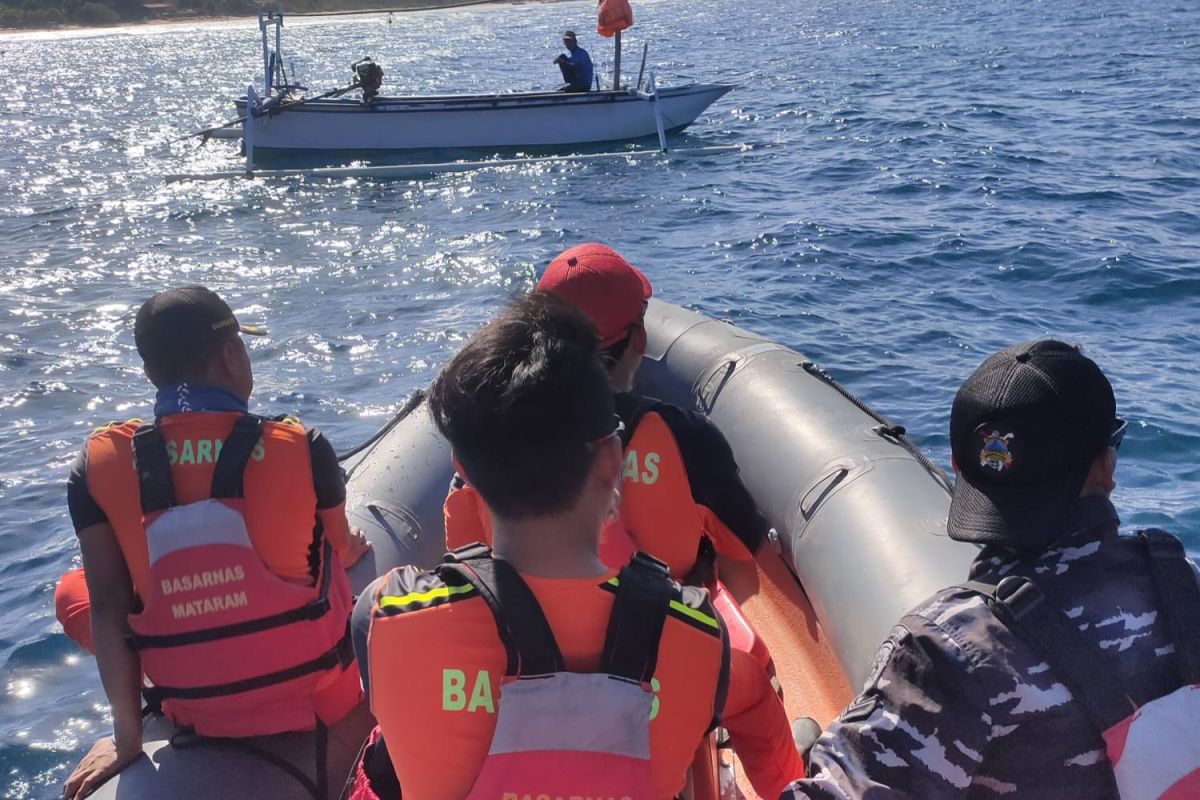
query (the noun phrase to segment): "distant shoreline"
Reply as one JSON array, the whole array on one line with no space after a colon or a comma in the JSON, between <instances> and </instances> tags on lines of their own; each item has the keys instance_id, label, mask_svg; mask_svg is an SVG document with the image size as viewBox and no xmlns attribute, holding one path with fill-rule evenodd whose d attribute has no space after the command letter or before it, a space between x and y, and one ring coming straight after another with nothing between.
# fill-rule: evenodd
<instances>
[{"instance_id":1,"label":"distant shoreline","mask_svg":"<svg viewBox=\"0 0 1200 800\"><path fill-rule=\"evenodd\" d=\"M127 29L144 29L193 25L257 19L252 15L180 15L140 20L125 20L106 25L65 24L52 27L32 28L0 28L0 36L11 38L59 33L78 34L117 32ZM334 9L323 11L284 12L284 18L309 18L398 13L451 9L485 5L519 5L537 3L559 2L563 0L450 0L444 3L415 0L412 5L377 7L365 7L361 9Z\"/></svg>"}]
</instances>

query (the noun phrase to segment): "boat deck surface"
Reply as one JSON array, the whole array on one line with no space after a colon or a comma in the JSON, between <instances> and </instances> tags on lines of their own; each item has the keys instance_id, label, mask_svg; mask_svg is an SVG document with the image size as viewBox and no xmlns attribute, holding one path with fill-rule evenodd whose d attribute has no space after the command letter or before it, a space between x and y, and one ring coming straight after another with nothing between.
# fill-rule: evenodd
<instances>
[{"instance_id":1,"label":"boat deck surface","mask_svg":"<svg viewBox=\"0 0 1200 800\"><path fill-rule=\"evenodd\" d=\"M779 556L768 547L763 549L754 562L721 561L718 569L721 578L771 653L789 720L804 716L813 718L824 728L842 710L852 697L852 692L828 639L818 624L816 613L798 581ZM761 800L753 791L738 764L737 771L739 789L747 800Z\"/></svg>"}]
</instances>

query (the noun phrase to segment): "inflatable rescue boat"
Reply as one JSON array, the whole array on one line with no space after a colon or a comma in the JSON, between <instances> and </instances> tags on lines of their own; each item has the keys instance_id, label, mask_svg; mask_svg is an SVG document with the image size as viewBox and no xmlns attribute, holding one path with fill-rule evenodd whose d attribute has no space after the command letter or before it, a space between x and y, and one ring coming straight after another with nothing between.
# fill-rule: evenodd
<instances>
[{"instance_id":1,"label":"inflatable rescue boat","mask_svg":"<svg viewBox=\"0 0 1200 800\"><path fill-rule=\"evenodd\" d=\"M774 529L771 541L752 562L720 562L719 576L770 653L790 718L808 715L823 725L835 717L867 675L874 652L903 613L937 589L963 579L977 547L949 540L944 531L950 496L948 478L915 447L902 430L867 407L801 354L750 332L655 299L647 310L648 350L639 375L639 392L706 413L730 442L745 482ZM342 458L349 476L347 509L351 524L365 530L374 547L349 573L356 593L380 573L400 564L434 565L443 552L442 506L452 474L449 452L418 393L381 431ZM231 798L307 798L315 794L315 734L289 734L260 741L197 740L154 717L146 725L145 758L132 765L92 795L103 800ZM363 709L328 732L328 795L335 798L372 721ZM701 747L689 792L693 800L734 797L735 767L727 753Z\"/></svg>"}]
</instances>

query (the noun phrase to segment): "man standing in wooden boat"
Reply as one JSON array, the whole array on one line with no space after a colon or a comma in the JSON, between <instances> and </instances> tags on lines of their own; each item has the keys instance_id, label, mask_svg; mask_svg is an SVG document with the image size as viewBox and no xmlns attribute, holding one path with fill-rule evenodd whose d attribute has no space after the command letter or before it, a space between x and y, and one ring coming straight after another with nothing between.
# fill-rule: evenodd
<instances>
[{"instance_id":1,"label":"man standing in wooden boat","mask_svg":"<svg viewBox=\"0 0 1200 800\"><path fill-rule=\"evenodd\" d=\"M559 92L584 93L591 91L593 82L593 65L588 51L578 45L576 34L569 30L564 32L562 42L569 52L565 54L559 54L553 62L559 66L564 83Z\"/></svg>"},{"instance_id":2,"label":"man standing in wooden boat","mask_svg":"<svg viewBox=\"0 0 1200 800\"><path fill-rule=\"evenodd\" d=\"M190 286L158 292L138 310L134 334L147 377L157 386L154 420L110 424L92 433L68 479L68 505L80 543L84 569L65 574L56 591L56 612L68 636L93 653L112 710L114 734L99 740L65 783L64 798L83 796L142 755L142 675L153 682L145 696L172 721L206 736L236 738L304 730L341 720L360 701L361 693L346 628L352 600L344 566L354 563L369 547L360 532L349 530L344 511L345 485L334 451L323 435L291 418L267 420L248 412L253 376L242 334L265 333L239 322L223 299L204 287Z\"/></svg>"},{"instance_id":3,"label":"man standing in wooden boat","mask_svg":"<svg viewBox=\"0 0 1200 800\"><path fill-rule=\"evenodd\" d=\"M864 690L812 748L808 778L791 786L783 798L1020 798L1024 800L1101 800L1200 797L1200 585L1178 539L1157 529L1122 536L1110 497L1125 422L1116 416L1113 389L1096 364L1070 345L1046 339L1010 347L986 359L958 391L950 417L950 440L957 478L947 526L952 539L984 545L964 584L945 589L906 615L881 647Z\"/></svg>"}]
</instances>

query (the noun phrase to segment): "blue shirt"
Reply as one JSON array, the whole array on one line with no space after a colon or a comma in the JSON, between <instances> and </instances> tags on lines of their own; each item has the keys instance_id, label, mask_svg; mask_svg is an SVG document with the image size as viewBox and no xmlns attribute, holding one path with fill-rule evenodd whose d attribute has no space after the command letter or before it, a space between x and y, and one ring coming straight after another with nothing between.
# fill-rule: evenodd
<instances>
[{"instance_id":1,"label":"blue shirt","mask_svg":"<svg viewBox=\"0 0 1200 800\"><path fill-rule=\"evenodd\" d=\"M573 83L584 87L588 90L592 89L594 69L590 56L584 48L576 46L574 49L570 49L566 58L568 62L575 69L575 79Z\"/></svg>"}]
</instances>

